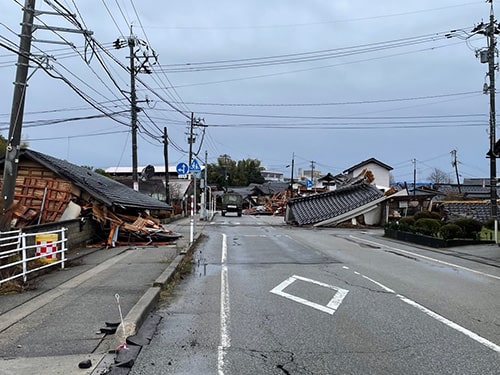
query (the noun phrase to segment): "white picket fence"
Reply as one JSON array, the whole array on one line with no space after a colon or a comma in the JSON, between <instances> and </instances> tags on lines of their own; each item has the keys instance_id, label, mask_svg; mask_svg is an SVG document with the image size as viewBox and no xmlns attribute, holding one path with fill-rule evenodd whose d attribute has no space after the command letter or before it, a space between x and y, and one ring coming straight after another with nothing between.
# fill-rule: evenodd
<instances>
[{"instance_id":1,"label":"white picket fence","mask_svg":"<svg viewBox=\"0 0 500 375\"><path fill-rule=\"evenodd\" d=\"M25 283L29 274L49 267L53 267L59 265L64 268L66 259L67 243L66 232L68 228L62 228L56 231L33 233L25 233L18 231L0 232L0 270L3 277L0 278L0 285L8 281L23 277ZM44 241L36 240L48 236L53 235L58 240ZM43 259L43 262L36 262L37 267L32 267L36 259ZM29 267L28 262L32 262Z\"/></svg>"}]
</instances>

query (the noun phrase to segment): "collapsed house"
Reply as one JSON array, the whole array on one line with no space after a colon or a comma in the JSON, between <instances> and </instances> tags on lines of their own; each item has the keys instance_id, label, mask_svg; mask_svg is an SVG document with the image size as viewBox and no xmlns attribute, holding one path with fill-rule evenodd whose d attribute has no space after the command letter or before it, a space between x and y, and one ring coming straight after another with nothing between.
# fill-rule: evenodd
<instances>
[{"instance_id":1,"label":"collapsed house","mask_svg":"<svg viewBox=\"0 0 500 375\"><path fill-rule=\"evenodd\" d=\"M347 169L341 174L335 176L329 173L317 180L321 183L322 192L316 193L311 193L312 189L300 190L301 197L290 199L286 206L285 221L290 225L335 226L345 222L369 225L381 225L387 218L387 208L385 202L388 196L396 192L389 189L391 167L374 158L370 158ZM315 185L315 192L319 190Z\"/></svg>"},{"instance_id":2,"label":"collapsed house","mask_svg":"<svg viewBox=\"0 0 500 375\"><path fill-rule=\"evenodd\" d=\"M20 151L13 206L8 209L7 219L11 221L11 227L18 228L69 220L80 219L82 223L89 219L96 221L106 233L113 236L107 240L108 245L117 240L118 228L124 229L128 238L142 239L150 242L156 235L164 240L171 234L170 240L175 238L175 233L170 233L160 225L160 220L169 217L172 209L170 205L134 190L112 179L85 168L30 149L25 148ZM4 160L0 160L0 164L3 170Z\"/></svg>"},{"instance_id":3,"label":"collapsed house","mask_svg":"<svg viewBox=\"0 0 500 375\"><path fill-rule=\"evenodd\" d=\"M386 198L383 192L373 185L365 183L361 183L342 187L331 191L288 200L285 219L288 224L295 225L334 226L346 221L356 219L367 225L376 225L380 223L382 212L382 203Z\"/></svg>"}]
</instances>

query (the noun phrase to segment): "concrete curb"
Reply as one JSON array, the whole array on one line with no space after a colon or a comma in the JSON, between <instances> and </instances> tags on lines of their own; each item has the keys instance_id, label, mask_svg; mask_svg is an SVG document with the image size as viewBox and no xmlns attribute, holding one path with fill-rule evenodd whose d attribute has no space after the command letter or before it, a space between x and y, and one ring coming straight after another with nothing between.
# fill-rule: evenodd
<instances>
[{"instance_id":1,"label":"concrete curb","mask_svg":"<svg viewBox=\"0 0 500 375\"><path fill-rule=\"evenodd\" d=\"M185 257L190 255L195 245L200 237L200 233L194 238L193 243L187 245L187 250L183 251L177 256L154 282L152 287L150 287L124 318L123 325L120 323L114 336L110 344L109 352L116 352L120 345L124 344L129 336L135 336L148 315L156 306L160 297L160 293L172 280L183 265Z\"/></svg>"},{"instance_id":2,"label":"concrete curb","mask_svg":"<svg viewBox=\"0 0 500 375\"><path fill-rule=\"evenodd\" d=\"M160 296L161 288L157 287L151 287L146 292L132 308L124 319L123 325L120 323L114 336L110 351L116 351L120 344L125 344L127 337L135 335L147 316L154 308L159 300Z\"/></svg>"},{"instance_id":3,"label":"concrete curb","mask_svg":"<svg viewBox=\"0 0 500 375\"><path fill-rule=\"evenodd\" d=\"M176 257L169 265L165 271L154 281L153 286L154 287L158 287L162 289L171 281L182 264L184 259L185 254L181 254Z\"/></svg>"}]
</instances>

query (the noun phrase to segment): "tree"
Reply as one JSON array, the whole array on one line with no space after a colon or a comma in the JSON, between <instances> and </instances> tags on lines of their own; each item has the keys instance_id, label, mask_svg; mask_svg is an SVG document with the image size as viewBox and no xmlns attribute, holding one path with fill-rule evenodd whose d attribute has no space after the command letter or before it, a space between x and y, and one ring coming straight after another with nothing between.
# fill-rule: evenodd
<instances>
[{"instance_id":1,"label":"tree","mask_svg":"<svg viewBox=\"0 0 500 375\"><path fill-rule=\"evenodd\" d=\"M6 153L6 149L8 144L7 139L1 135L0 136L0 153L1 157L4 157ZM22 148L26 148L29 146L28 142L22 142L20 146Z\"/></svg>"},{"instance_id":2,"label":"tree","mask_svg":"<svg viewBox=\"0 0 500 375\"><path fill-rule=\"evenodd\" d=\"M229 155L225 154L218 157L216 164L212 163L207 166L207 179L208 184L215 184L220 190L230 186L247 186L253 183L263 183L265 181L261 174L263 169L260 165L260 161L256 159L245 159L237 162L231 159Z\"/></svg>"},{"instance_id":3,"label":"tree","mask_svg":"<svg viewBox=\"0 0 500 375\"><path fill-rule=\"evenodd\" d=\"M83 165L80 167L87 169L96 173L107 177L112 178L112 175L106 172L104 169L100 168L94 168L93 166Z\"/></svg>"},{"instance_id":4,"label":"tree","mask_svg":"<svg viewBox=\"0 0 500 375\"><path fill-rule=\"evenodd\" d=\"M5 156L6 149L7 145L7 141L1 134L0 136L0 154L3 156Z\"/></svg>"},{"instance_id":5,"label":"tree","mask_svg":"<svg viewBox=\"0 0 500 375\"><path fill-rule=\"evenodd\" d=\"M451 178L450 178L449 174L448 174L440 169L436 168L434 168L432 172L428 177L428 180L433 183L438 184L448 184L452 182Z\"/></svg>"}]
</instances>

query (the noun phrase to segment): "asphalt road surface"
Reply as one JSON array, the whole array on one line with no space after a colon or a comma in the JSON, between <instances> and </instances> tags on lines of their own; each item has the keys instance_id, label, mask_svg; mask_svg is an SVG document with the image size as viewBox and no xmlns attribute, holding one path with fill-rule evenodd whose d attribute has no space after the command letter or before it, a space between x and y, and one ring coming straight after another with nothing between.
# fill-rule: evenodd
<instances>
[{"instance_id":1,"label":"asphalt road surface","mask_svg":"<svg viewBox=\"0 0 500 375\"><path fill-rule=\"evenodd\" d=\"M197 246L192 273L183 279L157 311L163 318L151 343L143 348L130 374L458 374L500 374L500 268L383 239L381 230L319 229L288 227L280 217L234 216L223 217L217 216L205 229L206 238Z\"/></svg>"}]
</instances>

